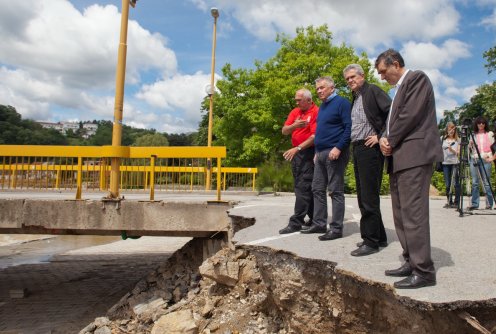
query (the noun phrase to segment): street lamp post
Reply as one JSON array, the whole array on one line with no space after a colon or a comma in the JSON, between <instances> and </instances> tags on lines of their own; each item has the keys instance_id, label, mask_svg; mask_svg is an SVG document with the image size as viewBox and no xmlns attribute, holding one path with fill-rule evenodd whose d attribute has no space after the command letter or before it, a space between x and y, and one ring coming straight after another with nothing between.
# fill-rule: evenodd
<instances>
[{"instance_id":1,"label":"street lamp post","mask_svg":"<svg viewBox=\"0 0 496 334\"><path fill-rule=\"evenodd\" d=\"M137 0L122 0L121 28L120 29L120 41L118 51L118 57L116 75L116 87L114 109L114 116L112 138L112 147L116 148L121 146L122 134L122 120L124 95L125 73L126 65L127 43L128 22L129 12L129 4L134 8ZM112 199L117 199L119 196L120 170L120 157L112 157L111 160L110 185L110 192L108 197Z\"/></svg>"},{"instance_id":2,"label":"street lamp post","mask_svg":"<svg viewBox=\"0 0 496 334\"><path fill-rule=\"evenodd\" d=\"M216 29L217 19L219 16L219 12L217 8L213 7L211 10L211 14L214 19L212 45L211 73L211 77L209 97L210 99L209 111L208 134L208 142L207 146L210 147L212 146L212 137L213 115L213 104L215 87L214 84L215 62L216 38ZM211 158L208 158L207 161L206 189L207 190L211 189L212 163ZM218 179L217 182L221 182Z\"/></svg>"}]
</instances>

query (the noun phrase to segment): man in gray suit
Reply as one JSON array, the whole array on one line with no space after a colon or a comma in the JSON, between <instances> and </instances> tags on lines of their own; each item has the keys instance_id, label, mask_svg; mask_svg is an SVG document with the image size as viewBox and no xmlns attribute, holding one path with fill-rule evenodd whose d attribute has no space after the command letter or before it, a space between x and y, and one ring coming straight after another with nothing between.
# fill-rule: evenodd
<instances>
[{"instance_id":1,"label":"man in gray suit","mask_svg":"<svg viewBox=\"0 0 496 334\"><path fill-rule=\"evenodd\" d=\"M433 170L432 166L434 162L443 160L443 154L437 126L434 94L432 85L426 74L421 71L413 71L406 69L402 56L395 50L389 49L378 56L375 66L381 78L397 88L386 124L386 129L379 142L381 150L386 158L387 162L387 169L390 176L390 186L395 228L403 250L404 264L397 269L384 271L387 276L407 277L393 284L395 288L419 288L436 284L436 274L431 254L429 218L429 188Z\"/></svg>"}]
</instances>

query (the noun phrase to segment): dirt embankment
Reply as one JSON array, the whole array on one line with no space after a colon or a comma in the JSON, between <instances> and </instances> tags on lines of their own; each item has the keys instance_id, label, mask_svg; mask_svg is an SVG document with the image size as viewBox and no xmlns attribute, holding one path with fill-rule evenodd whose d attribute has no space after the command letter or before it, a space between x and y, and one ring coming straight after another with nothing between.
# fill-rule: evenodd
<instances>
[{"instance_id":1,"label":"dirt embankment","mask_svg":"<svg viewBox=\"0 0 496 334\"><path fill-rule=\"evenodd\" d=\"M80 332L97 334L108 333L247 333L354 333L496 333L496 301L431 304L397 296L389 285L367 281L350 273L335 269L335 264L319 260L299 258L293 254L260 247L242 246L231 249L225 248L204 262L197 258L200 245L193 240L166 262L138 283L135 288L110 309L106 317L98 318Z\"/></svg>"}]
</instances>

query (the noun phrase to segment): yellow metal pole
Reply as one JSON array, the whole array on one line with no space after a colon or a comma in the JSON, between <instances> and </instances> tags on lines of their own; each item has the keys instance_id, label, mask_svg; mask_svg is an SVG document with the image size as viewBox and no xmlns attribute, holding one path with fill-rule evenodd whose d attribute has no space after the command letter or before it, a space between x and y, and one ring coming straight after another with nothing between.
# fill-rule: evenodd
<instances>
[{"instance_id":1,"label":"yellow metal pole","mask_svg":"<svg viewBox=\"0 0 496 334\"><path fill-rule=\"evenodd\" d=\"M217 201L221 201L221 158L219 157L217 157Z\"/></svg>"},{"instance_id":2,"label":"yellow metal pole","mask_svg":"<svg viewBox=\"0 0 496 334\"><path fill-rule=\"evenodd\" d=\"M253 175L252 186L252 190L255 191L256 179L256 174L254 171Z\"/></svg>"},{"instance_id":3,"label":"yellow metal pole","mask_svg":"<svg viewBox=\"0 0 496 334\"><path fill-rule=\"evenodd\" d=\"M126 64L127 42L128 19L129 13L129 0L122 0L122 8L121 23L120 38L116 76L116 88L114 110L114 117L112 139L112 146L116 147L121 146L122 132L122 120L124 95L125 73ZM120 158L116 157L111 158L110 189L109 198L119 198Z\"/></svg>"},{"instance_id":4,"label":"yellow metal pole","mask_svg":"<svg viewBox=\"0 0 496 334\"><path fill-rule=\"evenodd\" d=\"M17 185L17 163L16 163L12 172L11 187L12 189L16 189Z\"/></svg>"},{"instance_id":5,"label":"yellow metal pole","mask_svg":"<svg viewBox=\"0 0 496 334\"><path fill-rule=\"evenodd\" d=\"M105 159L101 159L100 166L99 183L100 191L103 191L105 188L106 168Z\"/></svg>"},{"instance_id":6,"label":"yellow metal pole","mask_svg":"<svg viewBox=\"0 0 496 334\"><path fill-rule=\"evenodd\" d=\"M145 178L144 183L144 190L146 190L148 186L148 171L146 170L146 166L145 169L143 173ZM138 175L141 175L139 172ZM139 177L140 179L142 178L140 177Z\"/></svg>"},{"instance_id":7,"label":"yellow metal pole","mask_svg":"<svg viewBox=\"0 0 496 334\"><path fill-rule=\"evenodd\" d=\"M154 201L155 180L155 167L157 155L152 155L150 161L150 165L151 169L150 174L150 201Z\"/></svg>"},{"instance_id":8,"label":"yellow metal pole","mask_svg":"<svg viewBox=\"0 0 496 334\"><path fill-rule=\"evenodd\" d=\"M214 18L212 45L211 73L210 92L209 118L208 127L208 142L207 146L210 147L212 146L212 137L213 117L213 113L214 87L215 61L216 39L216 25L219 14L218 10L216 8L212 8L211 13ZM206 190L211 190L212 162L210 157L207 160Z\"/></svg>"},{"instance_id":9,"label":"yellow metal pole","mask_svg":"<svg viewBox=\"0 0 496 334\"><path fill-rule=\"evenodd\" d=\"M76 199L79 200L81 199L82 191L82 157L78 157L77 174L77 184Z\"/></svg>"}]
</instances>

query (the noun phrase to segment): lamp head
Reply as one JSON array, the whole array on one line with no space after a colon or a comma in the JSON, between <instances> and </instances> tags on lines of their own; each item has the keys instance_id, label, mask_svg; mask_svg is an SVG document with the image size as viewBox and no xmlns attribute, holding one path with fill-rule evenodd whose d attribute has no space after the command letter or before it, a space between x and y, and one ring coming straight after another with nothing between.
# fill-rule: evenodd
<instances>
[{"instance_id":1,"label":"lamp head","mask_svg":"<svg viewBox=\"0 0 496 334\"><path fill-rule=\"evenodd\" d=\"M209 96L211 96L213 93L213 89L212 89L213 87L209 84L205 86L205 93Z\"/></svg>"},{"instance_id":2,"label":"lamp head","mask_svg":"<svg viewBox=\"0 0 496 334\"><path fill-rule=\"evenodd\" d=\"M131 7L135 8L136 4L136 2L139 0L129 0Z\"/></svg>"},{"instance_id":3,"label":"lamp head","mask_svg":"<svg viewBox=\"0 0 496 334\"><path fill-rule=\"evenodd\" d=\"M211 13L212 17L217 18L219 17L219 12L217 8L216 7L212 7L211 9Z\"/></svg>"}]
</instances>

